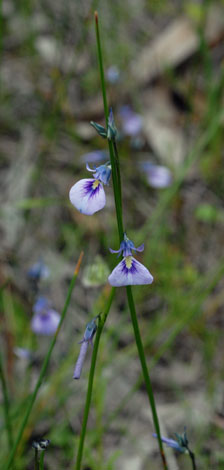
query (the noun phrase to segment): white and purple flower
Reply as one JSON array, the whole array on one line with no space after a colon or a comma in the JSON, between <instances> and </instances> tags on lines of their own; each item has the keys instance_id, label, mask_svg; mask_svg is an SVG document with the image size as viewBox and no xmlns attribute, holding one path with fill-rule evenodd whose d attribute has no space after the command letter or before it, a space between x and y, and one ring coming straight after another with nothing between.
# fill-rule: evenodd
<instances>
[{"instance_id":1,"label":"white and purple flower","mask_svg":"<svg viewBox=\"0 0 224 470\"><path fill-rule=\"evenodd\" d=\"M123 255L123 259L114 269L108 278L108 280L111 285L116 287L132 285L140 285L151 284L153 281L153 277L146 267L135 259L132 255L132 251L137 252L142 252L144 249L144 244L143 244L136 248L131 240L130 241L125 233L124 235L124 239L121 244L119 250L114 250L110 249L111 253L118 253L118 256Z\"/></svg>"},{"instance_id":2,"label":"white and purple flower","mask_svg":"<svg viewBox=\"0 0 224 470\"><path fill-rule=\"evenodd\" d=\"M70 190L69 195L70 200L73 205L83 214L87 215L91 215L100 210L105 206L106 202L106 197L104 189L102 184L108 185L111 173L111 167L109 163L107 163L91 169L87 163L86 167L88 171L92 172L94 178L88 179L83 179L74 184Z\"/></svg>"},{"instance_id":3,"label":"white and purple flower","mask_svg":"<svg viewBox=\"0 0 224 470\"><path fill-rule=\"evenodd\" d=\"M61 318L59 313L52 308L50 302L44 297L39 297L33 307L34 315L31 322L31 327L32 331L36 334L45 335L49 336L54 334L58 327Z\"/></svg>"},{"instance_id":4,"label":"white and purple flower","mask_svg":"<svg viewBox=\"0 0 224 470\"><path fill-rule=\"evenodd\" d=\"M75 367L73 377L74 379L78 379L80 378L84 362L88 347L89 343L93 346L93 338L97 329L97 326L95 321L97 317L96 317L88 323L86 327L82 341L80 342L81 346L80 351Z\"/></svg>"}]
</instances>

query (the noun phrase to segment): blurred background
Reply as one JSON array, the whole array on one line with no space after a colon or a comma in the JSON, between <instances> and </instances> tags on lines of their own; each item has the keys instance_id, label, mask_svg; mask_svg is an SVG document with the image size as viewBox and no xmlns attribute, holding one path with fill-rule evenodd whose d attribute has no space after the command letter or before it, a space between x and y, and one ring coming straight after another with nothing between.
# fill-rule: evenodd
<instances>
[{"instance_id":1,"label":"blurred background","mask_svg":"<svg viewBox=\"0 0 224 470\"><path fill-rule=\"evenodd\" d=\"M50 335L34 326L34 317L44 297L47 309L61 313L70 280L81 249L85 253L79 277L62 331L58 339L44 383L39 393L15 460L15 470L33 469L32 441L40 436L51 440L45 459L45 470L73 468L79 439L91 354L90 347L81 379L73 381L73 371L86 323L103 309L108 292L107 277L117 261L108 248L119 249L113 198L112 182L106 189L107 203L103 210L91 217L80 214L69 202L68 191L78 179L90 177L84 165L99 165L107 160L107 142L98 136L90 124L91 120L104 124L93 15L95 8L99 14L108 99L113 108L117 129L122 181L124 221L128 236L137 246L144 242L146 250L137 257L155 277L152 286L134 287L133 292L159 414L163 435L171 437L187 428L190 447L196 452L198 469L220 470L224 468L223 315L224 286L223 275L224 209L223 205L224 173L223 163L224 1L205 1L115 0L101 1L3 0L0 32L0 166L1 198L0 221L0 272L1 350L10 399L10 410L14 433L18 430L51 340ZM147 397L142 379L124 288L117 291L101 340L83 460L83 470L153 470L161 467ZM169 470L190 469L188 458L167 449ZM1 408L0 422L2 438L0 461L5 462L8 455L3 408Z\"/></svg>"}]
</instances>

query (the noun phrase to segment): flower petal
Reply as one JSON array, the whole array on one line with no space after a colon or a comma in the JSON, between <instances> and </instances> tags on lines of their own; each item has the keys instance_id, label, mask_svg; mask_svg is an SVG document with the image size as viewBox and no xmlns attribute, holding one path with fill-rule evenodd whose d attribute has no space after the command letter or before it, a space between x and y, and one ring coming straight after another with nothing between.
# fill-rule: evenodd
<instances>
[{"instance_id":1,"label":"flower petal","mask_svg":"<svg viewBox=\"0 0 224 470\"><path fill-rule=\"evenodd\" d=\"M75 366L73 377L75 379L79 379L81 375L82 370L84 362L88 347L88 343L89 342L85 341L83 342L82 342L79 355Z\"/></svg>"},{"instance_id":2,"label":"flower petal","mask_svg":"<svg viewBox=\"0 0 224 470\"><path fill-rule=\"evenodd\" d=\"M69 197L72 204L82 213L87 215L91 215L98 211L104 207L106 202L106 198L104 190L102 184L98 180L94 179L82 179L72 186L69 193Z\"/></svg>"},{"instance_id":3,"label":"flower petal","mask_svg":"<svg viewBox=\"0 0 224 470\"><path fill-rule=\"evenodd\" d=\"M117 265L108 278L109 283L113 286L117 287L121 286L134 285L140 285L151 284L153 281L153 277L146 267L139 262L132 256L129 256L125 258Z\"/></svg>"},{"instance_id":4,"label":"flower petal","mask_svg":"<svg viewBox=\"0 0 224 470\"><path fill-rule=\"evenodd\" d=\"M144 250L144 243L140 245L140 246L134 249L138 252L143 252Z\"/></svg>"}]
</instances>

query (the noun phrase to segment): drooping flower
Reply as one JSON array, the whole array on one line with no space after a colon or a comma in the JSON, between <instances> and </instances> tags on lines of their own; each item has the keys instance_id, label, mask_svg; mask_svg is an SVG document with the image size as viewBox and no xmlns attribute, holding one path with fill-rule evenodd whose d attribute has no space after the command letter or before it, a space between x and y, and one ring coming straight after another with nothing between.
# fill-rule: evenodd
<instances>
[{"instance_id":1,"label":"drooping flower","mask_svg":"<svg viewBox=\"0 0 224 470\"><path fill-rule=\"evenodd\" d=\"M121 121L122 129L123 133L128 136L134 137L138 135L142 130L143 122L142 116L141 115L134 112L129 105L125 105L120 108L119 113Z\"/></svg>"},{"instance_id":2,"label":"drooping flower","mask_svg":"<svg viewBox=\"0 0 224 470\"><path fill-rule=\"evenodd\" d=\"M45 335L49 336L54 334L56 331L60 321L60 314L51 307L51 303L44 297L39 297L35 303L33 307L34 316L31 321L31 327L32 331L36 334Z\"/></svg>"},{"instance_id":3,"label":"drooping flower","mask_svg":"<svg viewBox=\"0 0 224 470\"><path fill-rule=\"evenodd\" d=\"M191 456L195 456L194 455L191 451L188 446L188 440L186 431L186 427L184 430L184 432L182 435L175 432L176 440L169 438L168 438L161 436L161 440L168 446L172 448L181 453L187 453L191 455ZM153 433L153 437L158 438L157 434L155 433Z\"/></svg>"},{"instance_id":4,"label":"drooping flower","mask_svg":"<svg viewBox=\"0 0 224 470\"><path fill-rule=\"evenodd\" d=\"M27 272L27 277L31 280L36 281L48 279L50 274L49 268L47 266L42 260L43 259L40 259L32 265Z\"/></svg>"},{"instance_id":5,"label":"drooping flower","mask_svg":"<svg viewBox=\"0 0 224 470\"><path fill-rule=\"evenodd\" d=\"M41 451L46 450L46 449L49 445L50 444L50 440L48 439L39 439L32 442L32 447L38 451Z\"/></svg>"},{"instance_id":6,"label":"drooping flower","mask_svg":"<svg viewBox=\"0 0 224 470\"><path fill-rule=\"evenodd\" d=\"M111 285L116 287L132 285L140 285L151 284L153 281L153 277L146 267L138 261L132 256L132 251L137 252L142 252L144 249L144 244L143 244L136 248L131 240L130 241L125 233L124 235L124 239L121 243L119 250L114 250L110 249L111 253L118 253L118 256L123 255L123 260L117 265L109 276L108 280Z\"/></svg>"},{"instance_id":7,"label":"drooping flower","mask_svg":"<svg viewBox=\"0 0 224 470\"><path fill-rule=\"evenodd\" d=\"M106 198L104 190L103 185L104 184L108 185L111 173L111 167L109 163L98 166L100 167L95 167L92 170L87 163L86 167L88 171L92 172L94 178L88 179L83 179L74 184L70 190L69 195L70 200L73 205L83 214L87 215L91 215L98 211L104 207L106 202Z\"/></svg>"},{"instance_id":8,"label":"drooping flower","mask_svg":"<svg viewBox=\"0 0 224 470\"><path fill-rule=\"evenodd\" d=\"M75 367L73 377L74 379L78 379L80 378L84 362L88 347L89 343L93 346L93 338L97 329L96 321L95 321L97 317L96 317L88 323L86 327L82 341L80 342L81 346L78 358Z\"/></svg>"},{"instance_id":9,"label":"drooping flower","mask_svg":"<svg viewBox=\"0 0 224 470\"><path fill-rule=\"evenodd\" d=\"M141 162L139 167L143 170L149 184L151 186L154 188L165 188L171 185L172 183L172 174L170 170L167 167L159 165L155 165L150 162Z\"/></svg>"}]
</instances>

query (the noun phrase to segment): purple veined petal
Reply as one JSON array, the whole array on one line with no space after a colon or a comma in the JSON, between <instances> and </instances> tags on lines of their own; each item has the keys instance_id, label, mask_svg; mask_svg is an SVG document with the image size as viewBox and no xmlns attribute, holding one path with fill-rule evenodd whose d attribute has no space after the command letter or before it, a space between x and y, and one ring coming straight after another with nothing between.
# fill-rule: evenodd
<instances>
[{"instance_id":1,"label":"purple veined petal","mask_svg":"<svg viewBox=\"0 0 224 470\"><path fill-rule=\"evenodd\" d=\"M82 179L72 186L69 193L69 197L72 204L83 214L87 215L91 215L100 210L104 207L106 202L106 198L104 190L102 185L99 180L93 179Z\"/></svg>"},{"instance_id":2,"label":"purple veined petal","mask_svg":"<svg viewBox=\"0 0 224 470\"><path fill-rule=\"evenodd\" d=\"M83 366L89 343L87 341L83 341L81 344L79 355L75 366L73 377L74 379L78 379L80 378Z\"/></svg>"},{"instance_id":3,"label":"purple veined petal","mask_svg":"<svg viewBox=\"0 0 224 470\"><path fill-rule=\"evenodd\" d=\"M120 255L122 251L121 247L119 250L114 250L110 248L109 247L109 251L113 254L118 254L120 257Z\"/></svg>"},{"instance_id":4,"label":"purple veined petal","mask_svg":"<svg viewBox=\"0 0 224 470\"><path fill-rule=\"evenodd\" d=\"M114 269L108 278L109 283L113 286L117 287L131 285L140 285L151 284L153 281L153 277L146 267L135 259L134 257L128 256L121 261Z\"/></svg>"},{"instance_id":5,"label":"purple veined petal","mask_svg":"<svg viewBox=\"0 0 224 470\"><path fill-rule=\"evenodd\" d=\"M49 336L54 334L56 331L60 321L60 314L54 310L52 309L48 309L48 310L41 312L35 313L31 321L31 327L32 331L36 334L45 335Z\"/></svg>"},{"instance_id":6,"label":"purple veined petal","mask_svg":"<svg viewBox=\"0 0 224 470\"><path fill-rule=\"evenodd\" d=\"M144 243L139 246L140 247L135 248L135 251L139 252L143 252L144 250Z\"/></svg>"}]
</instances>

